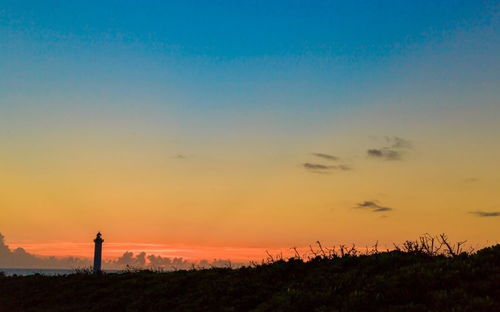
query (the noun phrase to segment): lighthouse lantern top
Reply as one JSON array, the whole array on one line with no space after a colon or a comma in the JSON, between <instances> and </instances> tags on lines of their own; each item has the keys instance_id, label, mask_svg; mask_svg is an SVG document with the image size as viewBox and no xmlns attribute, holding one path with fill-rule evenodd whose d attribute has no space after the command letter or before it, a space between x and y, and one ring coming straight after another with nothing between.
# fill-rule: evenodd
<instances>
[{"instance_id":1,"label":"lighthouse lantern top","mask_svg":"<svg viewBox=\"0 0 500 312\"><path fill-rule=\"evenodd\" d=\"M98 243L96 242L101 242L101 244L104 240L100 237L103 235L99 232L98 232L94 241L94 242Z\"/></svg>"}]
</instances>

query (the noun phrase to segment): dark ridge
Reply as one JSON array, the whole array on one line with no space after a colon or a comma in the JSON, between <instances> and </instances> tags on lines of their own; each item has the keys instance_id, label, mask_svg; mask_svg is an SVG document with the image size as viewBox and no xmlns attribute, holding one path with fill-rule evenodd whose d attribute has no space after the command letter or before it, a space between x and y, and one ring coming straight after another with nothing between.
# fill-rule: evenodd
<instances>
[{"instance_id":1,"label":"dark ridge","mask_svg":"<svg viewBox=\"0 0 500 312\"><path fill-rule=\"evenodd\" d=\"M442 246L445 253L424 248L419 241L406 243L392 251L379 252L376 248L362 255L353 248L342 247L335 252L320 245L307 260L298 255L289 259L277 259L270 255L267 261L238 269L218 268L169 272L158 272L147 270L107 274L92 274L88 271L81 271L65 276L46 276L40 275L8 277L0 274L0 311L319 311L500 311L500 244L471 253L461 252L460 246Z\"/></svg>"}]
</instances>

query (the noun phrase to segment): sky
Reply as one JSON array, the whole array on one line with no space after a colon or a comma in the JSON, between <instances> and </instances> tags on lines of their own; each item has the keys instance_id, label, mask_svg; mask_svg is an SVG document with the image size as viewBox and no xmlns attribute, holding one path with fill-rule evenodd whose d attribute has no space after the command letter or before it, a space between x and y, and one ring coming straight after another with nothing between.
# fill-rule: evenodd
<instances>
[{"instance_id":1,"label":"sky","mask_svg":"<svg viewBox=\"0 0 500 312\"><path fill-rule=\"evenodd\" d=\"M113 259L128 251L197 260L219 258L241 260L265 258L264 250L287 250L321 241L324 245L347 244L370 245L377 241L385 247L427 233L446 233L453 241L467 240L472 247L488 246L500 241L500 163L500 1L79 1L22 1L0 0L0 231L5 237L5 245L39 255L91 257L94 233L103 232L105 259Z\"/></svg>"}]
</instances>

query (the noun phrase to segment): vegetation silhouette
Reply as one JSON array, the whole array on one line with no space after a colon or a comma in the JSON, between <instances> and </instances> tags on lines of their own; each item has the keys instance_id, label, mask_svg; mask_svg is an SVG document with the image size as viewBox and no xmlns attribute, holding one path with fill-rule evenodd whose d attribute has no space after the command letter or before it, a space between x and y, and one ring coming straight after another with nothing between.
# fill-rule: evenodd
<instances>
[{"instance_id":1,"label":"vegetation silhouette","mask_svg":"<svg viewBox=\"0 0 500 312\"><path fill-rule=\"evenodd\" d=\"M287 260L281 255L269 255L261 262L237 269L221 268L181 270L170 272L129 268L121 273L111 273L93 274L89 269L62 276L10 276L0 275L0 311L340 311L500 311L500 244L476 251L463 251L463 242L451 244L445 235L431 236L426 234L414 241L407 241L391 250L379 251L377 244L362 252L354 246L323 247L319 242L310 248L308 255L302 255L294 247L295 255Z\"/></svg>"}]
</instances>

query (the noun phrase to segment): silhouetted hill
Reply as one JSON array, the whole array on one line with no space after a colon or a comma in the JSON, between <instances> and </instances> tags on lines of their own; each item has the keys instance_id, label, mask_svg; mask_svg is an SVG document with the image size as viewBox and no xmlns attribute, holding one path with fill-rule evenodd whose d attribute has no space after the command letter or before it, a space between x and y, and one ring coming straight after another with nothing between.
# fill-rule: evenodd
<instances>
[{"instance_id":1,"label":"silhouetted hill","mask_svg":"<svg viewBox=\"0 0 500 312\"><path fill-rule=\"evenodd\" d=\"M359 256L347 255L342 257L322 254L305 262L296 258L274 261L256 266L237 269L213 269L167 272L144 271L97 275L80 273L63 276L39 276L0 277L0 311L208 311L500 311L500 244L471 254L462 253L454 256L432 255L421 250L392 251Z\"/></svg>"}]
</instances>

